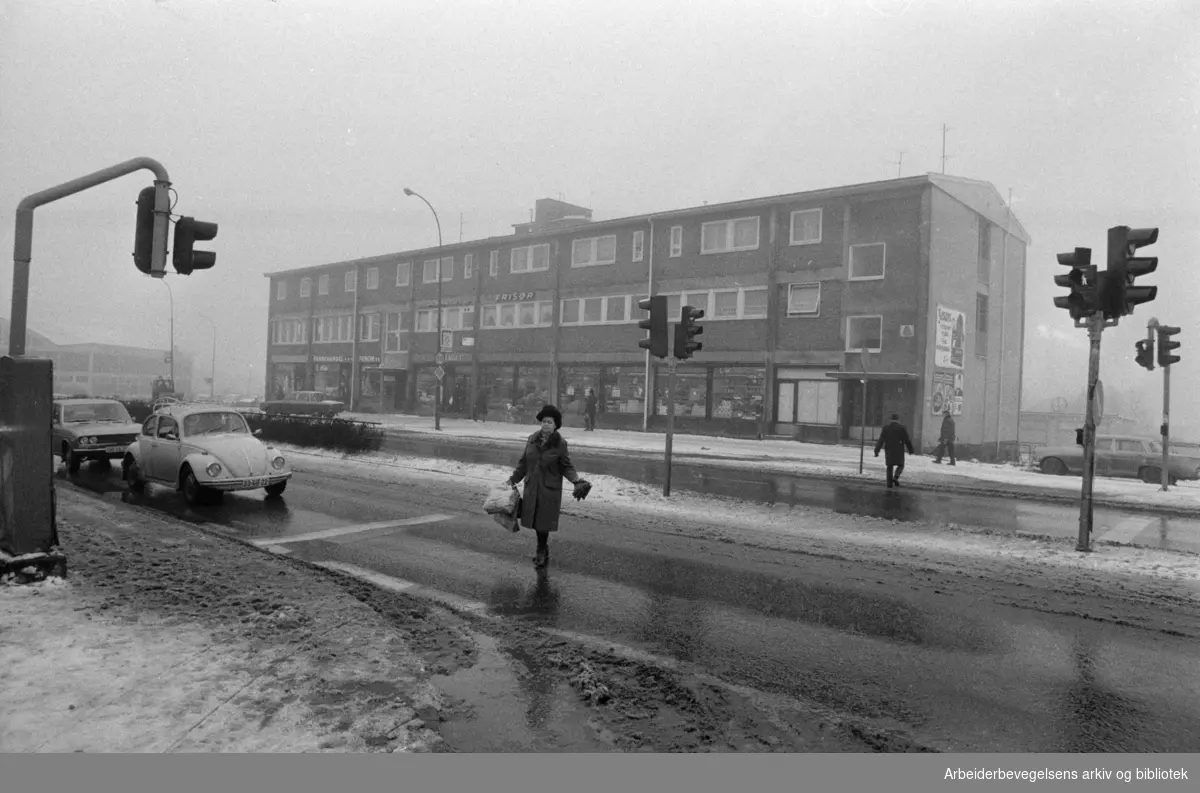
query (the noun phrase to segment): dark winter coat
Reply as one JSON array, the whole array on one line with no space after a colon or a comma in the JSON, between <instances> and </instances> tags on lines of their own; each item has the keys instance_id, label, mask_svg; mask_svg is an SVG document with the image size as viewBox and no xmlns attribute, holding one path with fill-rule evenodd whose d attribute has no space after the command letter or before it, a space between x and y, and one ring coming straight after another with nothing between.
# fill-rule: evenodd
<instances>
[{"instance_id":1,"label":"dark winter coat","mask_svg":"<svg viewBox=\"0 0 1200 793\"><path fill-rule=\"evenodd\" d=\"M874 450L877 456L882 447L885 451L886 465L903 465L905 458L905 449L910 454L915 453L906 428L898 421L893 421L882 429Z\"/></svg>"},{"instance_id":2,"label":"dark winter coat","mask_svg":"<svg viewBox=\"0 0 1200 793\"><path fill-rule=\"evenodd\" d=\"M488 409L489 395L487 390L481 387L476 394L475 403L477 411L482 412L486 412Z\"/></svg>"},{"instance_id":3,"label":"dark winter coat","mask_svg":"<svg viewBox=\"0 0 1200 793\"><path fill-rule=\"evenodd\" d=\"M594 419L597 411L597 396L593 393L587 395L585 410L587 415Z\"/></svg>"},{"instance_id":4,"label":"dark winter coat","mask_svg":"<svg viewBox=\"0 0 1200 793\"><path fill-rule=\"evenodd\" d=\"M556 430L542 444L540 430L528 438L522 456L511 477L511 481L515 483L525 480L522 496L520 523L523 527L540 532L553 532L558 530L558 525L564 477L573 484L580 479L569 457L567 443Z\"/></svg>"},{"instance_id":5,"label":"dark winter coat","mask_svg":"<svg viewBox=\"0 0 1200 793\"><path fill-rule=\"evenodd\" d=\"M943 418L939 440L941 442L954 442L956 438L955 435L955 421L948 415Z\"/></svg>"}]
</instances>

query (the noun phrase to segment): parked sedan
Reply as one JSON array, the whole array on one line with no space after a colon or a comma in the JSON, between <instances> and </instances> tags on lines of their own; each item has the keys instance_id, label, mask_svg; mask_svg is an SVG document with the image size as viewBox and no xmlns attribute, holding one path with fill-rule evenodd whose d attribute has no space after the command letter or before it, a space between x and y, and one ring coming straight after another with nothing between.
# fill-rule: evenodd
<instances>
[{"instance_id":1,"label":"parked sedan","mask_svg":"<svg viewBox=\"0 0 1200 793\"><path fill-rule=\"evenodd\" d=\"M147 483L167 485L182 491L189 506L217 500L225 492L263 488L271 498L282 495L292 475L289 464L281 452L261 441L250 429L244 417L232 408L179 404L159 410L145 422L136 440L126 449L123 461L123 477L132 492L143 492Z\"/></svg>"},{"instance_id":2,"label":"parked sedan","mask_svg":"<svg viewBox=\"0 0 1200 793\"><path fill-rule=\"evenodd\" d=\"M345 409L344 403L336 400L327 399L324 393L317 391L302 391L296 392L281 400L267 400L261 403L260 408L267 416L278 415L312 415L326 417L332 417Z\"/></svg>"},{"instance_id":3,"label":"parked sedan","mask_svg":"<svg viewBox=\"0 0 1200 793\"><path fill-rule=\"evenodd\" d=\"M140 426L132 420L124 405L117 400L101 398L62 398L53 402L52 425L53 450L60 456L70 473L77 473L84 460L109 460L122 458L128 445L139 434Z\"/></svg>"},{"instance_id":4,"label":"parked sedan","mask_svg":"<svg viewBox=\"0 0 1200 793\"><path fill-rule=\"evenodd\" d=\"M1150 483L1161 482L1162 446L1160 441L1136 436L1097 435L1096 439L1095 474L1099 476L1137 478ZM1077 445L1060 445L1035 448L1035 458L1041 471L1053 475L1082 474L1084 447ZM1200 457L1185 453L1186 449L1172 445L1168 459L1168 481L1172 484L1180 480L1189 481L1200 479Z\"/></svg>"}]
</instances>

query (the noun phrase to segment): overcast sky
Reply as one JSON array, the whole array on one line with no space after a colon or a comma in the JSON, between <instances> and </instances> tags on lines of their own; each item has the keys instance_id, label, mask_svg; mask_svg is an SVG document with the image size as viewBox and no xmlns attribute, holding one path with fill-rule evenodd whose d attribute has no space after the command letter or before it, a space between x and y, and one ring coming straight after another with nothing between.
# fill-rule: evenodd
<instances>
[{"instance_id":1,"label":"overcast sky","mask_svg":"<svg viewBox=\"0 0 1200 793\"><path fill-rule=\"evenodd\" d=\"M139 155L164 163L179 197L174 212L220 223L215 270L169 278L175 301L177 342L207 364L216 319L218 390L243 392L248 378L260 390L266 338L267 272L435 244L436 233L425 205L401 194L410 185L437 206L448 239L469 238L509 233L540 197L553 196L592 207L595 219L895 177L942 170L942 124L948 125L946 172L994 183L1034 239L1029 252L1025 382L1027 405L1083 390L1087 336L1052 306L1054 253L1088 245L1103 262L1106 229L1111 225L1159 226L1159 299L1104 335L1103 377L1109 387L1138 388L1152 405L1161 400L1161 378L1134 365L1133 346L1151 315L1185 328L1174 384L1193 393L1200 387L1200 214L1200 135L1200 4L1188 1L934 2L891 0L571 3L534 0L0 0L0 250L0 317L10 313L13 212L21 197ZM142 171L36 211L29 324L53 339L168 347L167 288L135 270L131 259L136 193L152 179ZM1175 420L1200 424L1200 404L1175 399Z\"/></svg>"}]
</instances>

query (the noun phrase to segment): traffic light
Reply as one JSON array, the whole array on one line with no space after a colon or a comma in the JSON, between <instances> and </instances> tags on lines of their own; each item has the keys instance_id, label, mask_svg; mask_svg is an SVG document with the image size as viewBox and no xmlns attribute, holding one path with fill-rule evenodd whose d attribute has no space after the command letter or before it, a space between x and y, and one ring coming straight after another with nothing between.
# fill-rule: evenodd
<instances>
[{"instance_id":1,"label":"traffic light","mask_svg":"<svg viewBox=\"0 0 1200 793\"><path fill-rule=\"evenodd\" d=\"M194 243L212 240L217 236L218 224L209 222L198 221L191 217L180 217L176 224L174 239L173 262L176 273L190 275L194 270L211 268L215 265L216 253L211 251L193 251Z\"/></svg>"},{"instance_id":2,"label":"traffic light","mask_svg":"<svg viewBox=\"0 0 1200 793\"><path fill-rule=\"evenodd\" d=\"M1069 295L1054 297L1054 306L1068 310L1073 320L1079 320L1087 317L1099 310L1097 282L1098 278L1096 266L1091 264L1091 248L1076 248L1070 253L1061 253L1057 255L1058 263L1072 267L1070 274L1055 276L1054 280L1055 286L1066 287L1071 290Z\"/></svg>"},{"instance_id":3,"label":"traffic light","mask_svg":"<svg viewBox=\"0 0 1200 793\"><path fill-rule=\"evenodd\" d=\"M682 306L679 324L675 327L674 346L674 357L681 360L692 357L693 353L702 350L702 343L691 340L696 336L703 333L703 328L695 322L706 315L704 311L690 306Z\"/></svg>"},{"instance_id":4,"label":"traffic light","mask_svg":"<svg viewBox=\"0 0 1200 793\"><path fill-rule=\"evenodd\" d=\"M138 193L135 238L133 257L137 269L146 274L152 274L152 258L155 216L154 211L156 192L155 187L151 186L143 189Z\"/></svg>"},{"instance_id":5,"label":"traffic light","mask_svg":"<svg viewBox=\"0 0 1200 793\"><path fill-rule=\"evenodd\" d=\"M649 335L644 339L638 342L639 347L649 350L651 355L664 359L668 353L667 334L667 297L659 295L638 301L638 307L649 313L649 318L639 321L638 327L649 331Z\"/></svg>"},{"instance_id":6,"label":"traffic light","mask_svg":"<svg viewBox=\"0 0 1200 793\"><path fill-rule=\"evenodd\" d=\"M1173 341L1169 338L1179 333L1181 329L1177 327L1159 325L1157 329L1158 341L1157 359L1159 366L1165 368L1176 362L1180 361L1180 356L1170 354L1172 350L1176 349L1181 346L1180 342Z\"/></svg>"},{"instance_id":7,"label":"traffic light","mask_svg":"<svg viewBox=\"0 0 1200 793\"><path fill-rule=\"evenodd\" d=\"M1134 286L1134 278L1156 271L1158 257L1134 257L1137 249L1154 244L1158 235L1158 228L1131 229L1127 226L1118 226L1108 229L1107 274L1103 303L1106 318L1110 319L1132 314L1136 305L1152 301L1156 298L1157 286Z\"/></svg>"},{"instance_id":8,"label":"traffic light","mask_svg":"<svg viewBox=\"0 0 1200 793\"><path fill-rule=\"evenodd\" d=\"M1153 337L1147 339L1137 341L1135 345L1137 352L1135 359L1138 364L1149 371L1153 371L1154 367L1154 346Z\"/></svg>"},{"instance_id":9,"label":"traffic light","mask_svg":"<svg viewBox=\"0 0 1200 793\"><path fill-rule=\"evenodd\" d=\"M1076 440L1076 444L1080 446L1084 446L1084 428L1076 428L1075 433Z\"/></svg>"}]
</instances>

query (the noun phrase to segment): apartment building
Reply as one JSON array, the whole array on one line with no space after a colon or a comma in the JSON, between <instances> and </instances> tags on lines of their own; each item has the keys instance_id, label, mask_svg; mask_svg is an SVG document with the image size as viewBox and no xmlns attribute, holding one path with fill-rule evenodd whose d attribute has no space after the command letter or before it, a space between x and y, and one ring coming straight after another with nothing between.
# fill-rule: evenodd
<instances>
[{"instance_id":1,"label":"apartment building","mask_svg":"<svg viewBox=\"0 0 1200 793\"><path fill-rule=\"evenodd\" d=\"M599 427L659 430L666 424L666 364L639 348L639 300L650 293L667 295L672 319L684 304L704 309L703 350L679 366L674 401L678 431L743 437L784 436L829 444L858 439L862 424L870 440L891 413L899 413L923 447L933 446L946 408L956 415L960 445L985 457L1015 454L1022 366L1026 232L991 184L976 180L932 174L596 221L588 209L548 198L537 201L532 222L515 225L514 234L270 273L268 393L311 387L352 401L362 410L432 412L441 367L443 411L467 414L480 388L486 391L491 418L554 401L575 424L588 387L599 396Z\"/></svg>"}]
</instances>

